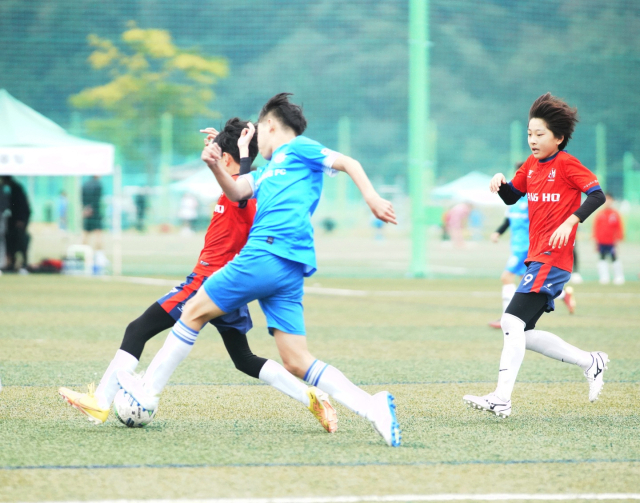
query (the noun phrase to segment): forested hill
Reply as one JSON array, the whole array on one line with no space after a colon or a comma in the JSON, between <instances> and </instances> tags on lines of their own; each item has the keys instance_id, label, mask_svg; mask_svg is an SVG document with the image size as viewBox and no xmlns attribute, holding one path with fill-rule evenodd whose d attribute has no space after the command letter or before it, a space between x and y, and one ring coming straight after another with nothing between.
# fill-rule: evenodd
<instances>
[{"instance_id":1,"label":"forested hill","mask_svg":"<svg viewBox=\"0 0 640 503\"><path fill-rule=\"evenodd\" d=\"M105 3L93 0L3 0L0 4L0 87L65 127L69 125L72 109L67 98L86 88L106 82L108 75L91 69L86 60L91 51L86 38L91 33L117 41L130 19L142 28L168 29L177 45L228 59L230 73L214 86L216 96L209 106L223 116L255 116L264 100L276 92L289 91L303 104L310 123L308 134L333 148L337 148L337 121L344 116L351 118L351 154L361 159L369 171L390 181L406 172L407 128L408 1L388 0L273 0L220 2L152 0L113 0ZM539 95L550 90L579 108L581 122L569 150L592 167L594 162L594 125L600 121L607 126L609 170L618 170L624 150L640 155L640 3L635 0L583 0L579 2L470 0L431 0L431 112L438 129L437 167L440 180L453 178L472 169L491 172L497 168L509 170L509 126L516 118L525 126L529 105ZM92 111L82 110L82 119L91 118ZM201 127L203 121L194 120L194 127Z\"/></svg>"}]
</instances>

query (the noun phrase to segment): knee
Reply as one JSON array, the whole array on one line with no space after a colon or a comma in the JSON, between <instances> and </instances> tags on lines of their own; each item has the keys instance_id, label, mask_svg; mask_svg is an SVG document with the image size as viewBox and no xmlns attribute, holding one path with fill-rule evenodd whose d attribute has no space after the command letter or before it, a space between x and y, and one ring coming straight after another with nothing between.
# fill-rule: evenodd
<instances>
[{"instance_id":1,"label":"knee","mask_svg":"<svg viewBox=\"0 0 640 503\"><path fill-rule=\"evenodd\" d=\"M305 360L297 355L287 355L287 357L283 357L283 365L287 371L295 376L303 379L305 375L309 365L305 366Z\"/></svg>"},{"instance_id":2,"label":"knee","mask_svg":"<svg viewBox=\"0 0 640 503\"><path fill-rule=\"evenodd\" d=\"M503 313L500 321L501 323L501 327L505 335L506 336L511 334L516 335L521 333L524 337L525 322L515 316L507 313Z\"/></svg>"}]
</instances>

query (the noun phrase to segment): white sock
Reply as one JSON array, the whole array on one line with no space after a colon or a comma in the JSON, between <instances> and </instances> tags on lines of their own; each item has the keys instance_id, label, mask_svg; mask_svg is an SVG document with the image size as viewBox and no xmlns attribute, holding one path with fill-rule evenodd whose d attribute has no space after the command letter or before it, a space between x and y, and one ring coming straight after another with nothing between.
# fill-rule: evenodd
<instances>
[{"instance_id":1,"label":"white sock","mask_svg":"<svg viewBox=\"0 0 640 503\"><path fill-rule=\"evenodd\" d=\"M610 281L610 276L609 272L608 263L604 260L599 260L597 265L599 277L599 282L602 284L608 284Z\"/></svg>"},{"instance_id":2,"label":"white sock","mask_svg":"<svg viewBox=\"0 0 640 503\"><path fill-rule=\"evenodd\" d=\"M612 263L613 274L614 278L614 284L624 284L625 280L622 262L618 259Z\"/></svg>"},{"instance_id":3,"label":"white sock","mask_svg":"<svg viewBox=\"0 0 640 503\"><path fill-rule=\"evenodd\" d=\"M290 373L280 364L272 360L267 360L260 371L259 375L259 379L285 394L309 407L310 403L309 398L306 392L308 387Z\"/></svg>"},{"instance_id":4,"label":"white sock","mask_svg":"<svg viewBox=\"0 0 640 503\"><path fill-rule=\"evenodd\" d=\"M168 335L166 340L163 346L153 359L148 368L143 378L143 384L151 395L158 396L166 385L170 377L181 362L188 356L199 333L199 332L187 327L184 323L179 320Z\"/></svg>"},{"instance_id":5,"label":"white sock","mask_svg":"<svg viewBox=\"0 0 640 503\"><path fill-rule=\"evenodd\" d=\"M366 418L370 408L372 397L367 393L352 383L344 374L334 367L316 359L305 374L304 380L312 386L316 386L330 395L339 403L346 407L356 414Z\"/></svg>"},{"instance_id":6,"label":"white sock","mask_svg":"<svg viewBox=\"0 0 640 503\"><path fill-rule=\"evenodd\" d=\"M524 357L526 345L524 332L525 324L522 320L512 315L504 313L501 319L501 324L504 336L504 344L501 356L498 383L495 393L498 397L506 401L510 400L517 376Z\"/></svg>"},{"instance_id":7,"label":"white sock","mask_svg":"<svg viewBox=\"0 0 640 503\"><path fill-rule=\"evenodd\" d=\"M125 351L119 349L105 372L95 392L97 400L98 406L103 409L108 409L111 405L115 396L120 388L116 375L119 370L124 370L130 373L134 372L138 364L138 359Z\"/></svg>"},{"instance_id":8,"label":"white sock","mask_svg":"<svg viewBox=\"0 0 640 503\"><path fill-rule=\"evenodd\" d=\"M552 333L539 330L530 330L525 332L526 342L526 349L534 351L556 360L580 366L583 370L587 370L592 364L592 359L590 353L573 346Z\"/></svg>"},{"instance_id":9,"label":"white sock","mask_svg":"<svg viewBox=\"0 0 640 503\"><path fill-rule=\"evenodd\" d=\"M502 312L504 313L514 295L516 291L516 285L512 284L506 284L502 286Z\"/></svg>"},{"instance_id":10,"label":"white sock","mask_svg":"<svg viewBox=\"0 0 640 503\"><path fill-rule=\"evenodd\" d=\"M563 289L560 294L556 299L559 300L563 300L566 295L566 291Z\"/></svg>"}]
</instances>

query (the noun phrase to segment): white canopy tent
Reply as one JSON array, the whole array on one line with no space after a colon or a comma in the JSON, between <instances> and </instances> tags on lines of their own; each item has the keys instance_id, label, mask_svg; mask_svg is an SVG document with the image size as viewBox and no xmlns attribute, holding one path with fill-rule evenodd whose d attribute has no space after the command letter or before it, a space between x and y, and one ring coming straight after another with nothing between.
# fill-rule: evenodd
<instances>
[{"instance_id":1,"label":"white canopy tent","mask_svg":"<svg viewBox=\"0 0 640 503\"><path fill-rule=\"evenodd\" d=\"M0 89L0 175L32 176L109 175L113 173L115 148L111 144L87 140L71 135L55 123L13 97L5 89Z\"/></svg>"},{"instance_id":2,"label":"white canopy tent","mask_svg":"<svg viewBox=\"0 0 640 503\"><path fill-rule=\"evenodd\" d=\"M115 275L121 272L121 252L120 248L121 216L120 206L121 176L114 164L115 147L111 144L87 140L71 135L58 125L10 95L5 89L0 89L0 175L29 176L71 176L73 181L69 196L70 211L79 219L80 215L80 176L93 175L113 175L114 191L113 225L114 237L114 252L113 269Z\"/></svg>"},{"instance_id":3,"label":"white canopy tent","mask_svg":"<svg viewBox=\"0 0 640 503\"><path fill-rule=\"evenodd\" d=\"M490 192L489 188L489 184L492 177L479 172L473 171L460 178L433 190L431 195L434 200L447 200L455 202L467 202L473 204L491 206L503 206L504 204L498 195Z\"/></svg>"}]
</instances>

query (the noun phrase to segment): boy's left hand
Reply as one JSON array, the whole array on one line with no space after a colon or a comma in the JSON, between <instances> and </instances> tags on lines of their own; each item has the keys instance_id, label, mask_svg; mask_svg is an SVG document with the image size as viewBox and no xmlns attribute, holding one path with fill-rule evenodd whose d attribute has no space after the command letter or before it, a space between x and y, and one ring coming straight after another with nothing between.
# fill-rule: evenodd
<instances>
[{"instance_id":1,"label":"boy's left hand","mask_svg":"<svg viewBox=\"0 0 640 503\"><path fill-rule=\"evenodd\" d=\"M560 248L568 244L569 237L575 224L570 223L566 221L558 227L551 236L550 238L549 245L553 248L551 249Z\"/></svg>"}]
</instances>

